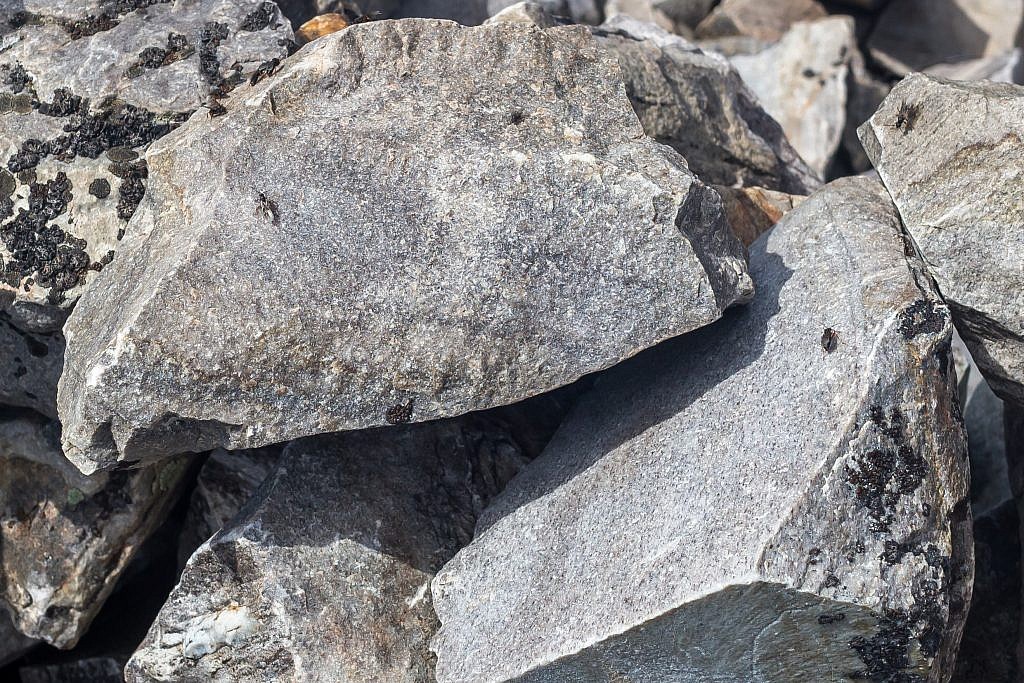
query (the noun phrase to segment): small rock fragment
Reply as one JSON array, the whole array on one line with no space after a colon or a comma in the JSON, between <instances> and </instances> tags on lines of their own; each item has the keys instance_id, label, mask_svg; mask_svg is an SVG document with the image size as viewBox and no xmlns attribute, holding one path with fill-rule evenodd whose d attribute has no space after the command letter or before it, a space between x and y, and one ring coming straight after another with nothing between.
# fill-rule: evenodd
<instances>
[{"instance_id":1,"label":"small rock fragment","mask_svg":"<svg viewBox=\"0 0 1024 683\"><path fill-rule=\"evenodd\" d=\"M900 211L904 223L920 249L954 315L960 333L993 390L1004 399L1024 406L1024 319L1020 315L1024 290L1024 212L1021 207L1020 188L1024 180L1024 87L986 82L950 82L916 73L900 82L859 132L864 147Z\"/></svg>"},{"instance_id":2,"label":"small rock fragment","mask_svg":"<svg viewBox=\"0 0 1024 683\"><path fill-rule=\"evenodd\" d=\"M434 19L360 23L308 45L223 117L195 118L150 149L148 190L134 222L138 234L101 273L103 292L82 298L64 329L69 344L58 394L66 454L85 471L214 447L250 448L311 434L439 418L510 403L568 384L660 341L709 323L753 294L740 244L727 232L718 195L695 178L677 152L646 137L619 80L619 67L583 26L546 29L505 22L470 29ZM301 119L305 135L291 135Z\"/></svg>"},{"instance_id":3,"label":"small rock fragment","mask_svg":"<svg viewBox=\"0 0 1024 683\"><path fill-rule=\"evenodd\" d=\"M330 13L315 17L306 22L296 31L295 36L297 42L301 45L312 41L322 36L337 32L349 26L348 22L342 15L335 13Z\"/></svg>"},{"instance_id":4,"label":"small rock fragment","mask_svg":"<svg viewBox=\"0 0 1024 683\"><path fill-rule=\"evenodd\" d=\"M237 520L203 546L191 557L180 580L145 640L127 666L128 681L245 680L268 677L282 681L332 680L414 682L433 680L433 660L426 646L436 627L429 587L431 577L456 550L470 540L475 519L484 505L525 462L509 433L476 427L470 420L455 420L324 436L293 442L286 447L278 466Z\"/></svg>"},{"instance_id":5,"label":"small rock fragment","mask_svg":"<svg viewBox=\"0 0 1024 683\"><path fill-rule=\"evenodd\" d=\"M972 564L966 452L949 352L951 319L918 259L906 256L898 214L881 185L861 177L833 182L804 201L751 248L751 271L760 290L752 303L711 327L663 344L601 375L542 453L512 482L479 520L474 541L447 564L431 584L435 608L442 625L433 643L440 683L510 681L699 681L942 680L951 669L969 598ZM842 340L831 354L819 347L823 324L838 331Z\"/></svg>"},{"instance_id":6,"label":"small rock fragment","mask_svg":"<svg viewBox=\"0 0 1024 683\"><path fill-rule=\"evenodd\" d=\"M796 22L816 20L827 16L827 12L817 0L723 0L696 28L696 35L701 38L715 38L727 36L742 35L768 41L778 41Z\"/></svg>"}]
</instances>

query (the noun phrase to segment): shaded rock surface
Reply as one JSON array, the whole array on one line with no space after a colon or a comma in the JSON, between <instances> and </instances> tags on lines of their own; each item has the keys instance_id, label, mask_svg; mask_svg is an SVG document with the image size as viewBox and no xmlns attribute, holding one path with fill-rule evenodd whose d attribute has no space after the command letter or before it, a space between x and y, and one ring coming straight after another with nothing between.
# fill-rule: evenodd
<instances>
[{"instance_id":1,"label":"shaded rock surface","mask_svg":"<svg viewBox=\"0 0 1024 683\"><path fill-rule=\"evenodd\" d=\"M19 672L21 683L121 683L124 679L122 672L125 663L118 659L110 657L95 657L65 663L20 667Z\"/></svg>"},{"instance_id":2,"label":"shaded rock surface","mask_svg":"<svg viewBox=\"0 0 1024 683\"><path fill-rule=\"evenodd\" d=\"M766 112L729 62L717 54L703 52L692 43L651 26L625 17L615 17L596 29L601 45L617 56L631 102L647 134L679 151L686 159L690 168L705 182L727 185L753 185L789 193L806 194L820 185L819 177L791 146L779 124Z\"/></svg>"},{"instance_id":3,"label":"shaded rock surface","mask_svg":"<svg viewBox=\"0 0 1024 683\"><path fill-rule=\"evenodd\" d=\"M27 637L16 630L8 614L0 608L0 666L5 665L9 662L15 660L36 645L38 641Z\"/></svg>"},{"instance_id":4,"label":"shaded rock surface","mask_svg":"<svg viewBox=\"0 0 1024 683\"><path fill-rule=\"evenodd\" d=\"M109 262L144 192L146 168L140 157L148 145L205 103L212 92L231 89L265 60L284 57L291 32L273 4L253 0L205 0L173 3L168 0L94 0L78 3L54 3L37 0L5 0L0 3L0 25L4 24L0 65L0 252L4 265L0 286L0 305L11 310L12 321L27 330L55 331L81 292Z\"/></svg>"},{"instance_id":5,"label":"shaded rock surface","mask_svg":"<svg viewBox=\"0 0 1024 683\"><path fill-rule=\"evenodd\" d=\"M1024 319L1017 313L1024 308L1024 271L1019 267L1024 254L1024 211L1019 192L1024 176L1024 87L984 82L951 82L915 73L896 86L873 117L859 129L863 145L899 209L904 223L922 252L956 319L958 330L994 391L1005 399L1024 404Z\"/></svg>"},{"instance_id":6,"label":"shaded rock surface","mask_svg":"<svg viewBox=\"0 0 1024 683\"><path fill-rule=\"evenodd\" d=\"M797 22L819 19L827 16L827 12L817 0L723 0L696 28L697 36L703 38L714 38L726 36L741 35L767 41L778 41Z\"/></svg>"},{"instance_id":7,"label":"shaded rock surface","mask_svg":"<svg viewBox=\"0 0 1024 683\"><path fill-rule=\"evenodd\" d=\"M58 426L30 416L4 416L0 421L0 547L4 548L0 562L0 597L9 608L19 631L62 648L73 646L92 621L142 541L158 526L176 498L179 483L186 470L184 461L177 459L137 471L84 476L63 458L58 445Z\"/></svg>"},{"instance_id":8,"label":"shaded rock surface","mask_svg":"<svg viewBox=\"0 0 1024 683\"><path fill-rule=\"evenodd\" d=\"M506 22L471 29L432 19L359 24L303 47L276 77L260 83L228 114L211 120L198 117L161 140L149 151L150 185L121 256L101 274L103 294L83 297L64 329L69 343L58 395L65 453L84 471L185 451L253 447L316 433L438 418L513 402L569 383L665 339L712 322L729 306L753 294L741 246L727 231L718 195L694 177L679 154L645 136L621 84L616 62L582 26L547 29Z\"/></svg>"},{"instance_id":9,"label":"shaded rock surface","mask_svg":"<svg viewBox=\"0 0 1024 683\"><path fill-rule=\"evenodd\" d=\"M948 676L963 625L971 581L971 543L965 439L955 404L949 315L916 258L909 258L895 208L878 182L857 178L836 181L808 198L751 248L751 271L760 291L753 303L712 326L660 346L604 374L561 427L543 454L517 477L480 519L475 540L448 563L431 584L441 627L433 643L439 681L805 681L837 679L939 681ZM823 349L826 325L838 334Z\"/></svg>"},{"instance_id":10,"label":"shaded rock surface","mask_svg":"<svg viewBox=\"0 0 1024 683\"><path fill-rule=\"evenodd\" d=\"M803 201L803 196L772 191L757 187L736 188L715 186L721 196L730 228L734 234L744 245L749 247L765 232L769 230L789 211Z\"/></svg>"},{"instance_id":11,"label":"shaded rock surface","mask_svg":"<svg viewBox=\"0 0 1024 683\"><path fill-rule=\"evenodd\" d=\"M19 328L6 313L0 311L0 403L11 406L30 408L48 417L57 418L56 391L63 364L64 342L62 335L58 332L31 333Z\"/></svg>"},{"instance_id":12,"label":"shaded rock surface","mask_svg":"<svg viewBox=\"0 0 1024 683\"><path fill-rule=\"evenodd\" d=\"M817 21L796 23L778 42L754 54L732 56L731 61L766 111L781 124L787 138L800 155L819 176L824 176L840 144L845 126L848 92L847 80L850 73L850 61L857 50L853 22L849 17L836 16Z\"/></svg>"},{"instance_id":13,"label":"shaded rock surface","mask_svg":"<svg viewBox=\"0 0 1024 683\"><path fill-rule=\"evenodd\" d=\"M481 430L470 417L457 420L323 436L288 444L277 468L234 523L203 546L190 559L182 577L146 639L127 666L128 681L248 680L265 677L290 681L432 681L433 661L426 644L436 627L429 588L430 578L456 550L470 540L477 514L526 461L510 434L488 427Z\"/></svg>"},{"instance_id":14,"label":"shaded rock surface","mask_svg":"<svg viewBox=\"0 0 1024 683\"><path fill-rule=\"evenodd\" d=\"M1024 22L1024 0L892 0L878 19L869 41L869 49L874 59L899 76L941 63L953 63L1001 54L1021 45Z\"/></svg>"},{"instance_id":15,"label":"shaded rock surface","mask_svg":"<svg viewBox=\"0 0 1024 683\"><path fill-rule=\"evenodd\" d=\"M950 80L987 80L1006 83L1024 84L1024 49L1017 48L1008 52L988 57L984 57L951 64L935 64L924 71L931 75Z\"/></svg>"}]
</instances>

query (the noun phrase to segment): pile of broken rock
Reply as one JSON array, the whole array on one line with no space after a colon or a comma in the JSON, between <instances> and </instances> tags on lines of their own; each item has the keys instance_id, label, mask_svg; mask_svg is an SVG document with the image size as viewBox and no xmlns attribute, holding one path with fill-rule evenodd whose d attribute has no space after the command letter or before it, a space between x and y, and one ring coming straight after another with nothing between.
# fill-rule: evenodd
<instances>
[{"instance_id":1,"label":"pile of broken rock","mask_svg":"<svg viewBox=\"0 0 1024 683\"><path fill-rule=\"evenodd\" d=\"M1019 506L1024 482L1024 92L1021 63L1024 0L542 0L378 0L0 0L0 677L27 683L73 681L598 681L973 683L1020 680L1024 667Z\"/></svg>"}]
</instances>

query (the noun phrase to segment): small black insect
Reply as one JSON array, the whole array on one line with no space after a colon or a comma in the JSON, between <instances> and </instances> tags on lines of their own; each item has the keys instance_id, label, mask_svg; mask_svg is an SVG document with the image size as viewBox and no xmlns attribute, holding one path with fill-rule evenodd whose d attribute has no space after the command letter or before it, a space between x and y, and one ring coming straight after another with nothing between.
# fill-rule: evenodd
<instances>
[{"instance_id":1,"label":"small black insect","mask_svg":"<svg viewBox=\"0 0 1024 683\"><path fill-rule=\"evenodd\" d=\"M922 111L922 106L919 104L911 104L905 101L901 103L896 117L895 128L900 131L905 135L912 131Z\"/></svg>"},{"instance_id":2,"label":"small black insect","mask_svg":"<svg viewBox=\"0 0 1024 683\"><path fill-rule=\"evenodd\" d=\"M833 614L820 614L817 620L820 625L824 625L831 624L841 621L845 619L845 613L835 613Z\"/></svg>"},{"instance_id":3,"label":"small black insect","mask_svg":"<svg viewBox=\"0 0 1024 683\"><path fill-rule=\"evenodd\" d=\"M829 354L833 352L837 349L839 340L839 333L834 329L830 327L826 327L822 334L820 343L824 351Z\"/></svg>"},{"instance_id":4,"label":"small black insect","mask_svg":"<svg viewBox=\"0 0 1024 683\"><path fill-rule=\"evenodd\" d=\"M271 221L272 225L278 225L279 221L279 213L278 208L275 202L267 197L264 193L260 192L257 194L256 209L256 215L261 216Z\"/></svg>"},{"instance_id":5,"label":"small black insect","mask_svg":"<svg viewBox=\"0 0 1024 683\"><path fill-rule=\"evenodd\" d=\"M261 64L252 74L249 79L249 84L253 86L265 78L272 75L278 71L281 67L280 58L273 58Z\"/></svg>"},{"instance_id":6,"label":"small black insect","mask_svg":"<svg viewBox=\"0 0 1024 683\"><path fill-rule=\"evenodd\" d=\"M209 118L213 118L221 116L227 113L227 108L216 99L211 97L206 104Z\"/></svg>"},{"instance_id":7,"label":"small black insect","mask_svg":"<svg viewBox=\"0 0 1024 683\"><path fill-rule=\"evenodd\" d=\"M397 404L387 409L385 416L386 421L390 424L395 425L408 423L412 416L414 399L410 398L405 404Z\"/></svg>"}]
</instances>

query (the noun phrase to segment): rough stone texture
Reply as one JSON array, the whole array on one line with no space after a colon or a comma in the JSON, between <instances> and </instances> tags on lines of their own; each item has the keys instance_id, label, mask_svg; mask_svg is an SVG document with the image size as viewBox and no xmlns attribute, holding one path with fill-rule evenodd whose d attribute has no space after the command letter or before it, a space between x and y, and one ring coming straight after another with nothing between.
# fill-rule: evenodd
<instances>
[{"instance_id":1,"label":"rough stone texture","mask_svg":"<svg viewBox=\"0 0 1024 683\"><path fill-rule=\"evenodd\" d=\"M723 0L696 28L697 36L703 38L714 38L726 36L743 35L767 41L778 41L797 22L819 19L827 16L827 12L817 0Z\"/></svg>"},{"instance_id":2,"label":"rough stone texture","mask_svg":"<svg viewBox=\"0 0 1024 683\"><path fill-rule=\"evenodd\" d=\"M280 447L269 447L261 449L234 451L217 450L213 452L203 464L192 492L188 511L179 543L179 564L183 565L198 547L233 520L245 504L274 468L280 455Z\"/></svg>"},{"instance_id":3,"label":"rough stone texture","mask_svg":"<svg viewBox=\"0 0 1024 683\"><path fill-rule=\"evenodd\" d=\"M823 177L841 141L845 125L848 92L847 79L850 72L850 61L857 50L853 21L850 17L838 16L812 22L801 22L794 25L779 42L755 54L733 56L731 60L744 81L756 95L765 110L781 124L787 138L800 155L817 174Z\"/></svg>"},{"instance_id":4,"label":"rough stone texture","mask_svg":"<svg viewBox=\"0 0 1024 683\"><path fill-rule=\"evenodd\" d=\"M62 457L58 444L59 426L26 416L6 416L0 419L0 568L0 598L10 608L15 625L21 632L63 648L73 646L101 607L139 545L162 520L176 498L186 463L179 458L138 471L84 476Z\"/></svg>"},{"instance_id":5,"label":"rough stone texture","mask_svg":"<svg viewBox=\"0 0 1024 683\"><path fill-rule=\"evenodd\" d=\"M21 683L122 683L124 679L122 673L124 662L113 657L94 657L55 664L20 667L18 673Z\"/></svg>"},{"instance_id":6,"label":"rough stone texture","mask_svg":"<svg viewBox=\"0 0 1024 683\"><path fill-rule=\"evenodd\" d=\"M666 31L673 31L675 27L675 22L663 12L654 6L652 0L608 0L604 8L606 20L613 19L619 14L641 22L651 23Z\"/></svg>"},{"instance_id":7,"label":"rough stone texture","mask_svg":"<svg viewBox=\"0 0 1024 683\"><path fill-rule=\"evenodd\" d=\"M976 58L1002 54L1020 45L1024 19L1024 0L892 0L878 19L868 42L868 49L878 63L900 76L940 63L954 63Z\"/></svg>"},{"instance_id":8,"label":"rough stone texture","mask_svg":"<svg viewBox=\"0 0 1024 683\"><path fill-rule=\"evenodd\" d=\"M758 187L738 188L715 186L721 197L730 228L735 236L747 247L754 243L759 236L770 229L790 210L801 203L805 197L763 189Z\"/></svg>"},{"instance_id":9,"label":"rough stone texture","mask_svg":"<svg viewBox=\"0 0 1024 683\"><path fill-rule=\"evenodd\" d=\"M84 472L132 460L221 447L248 448L311 434L450 416L512 402L564 385L668 338L712 322L729 306L752 296L742 247L726 229L717 193L694 178L677 152L646 137L624 91L616 62L582 26L541 29L511 22L468 28L433 19L361 23L303 47L278 74L249 93L225 117L197 118L156 143L149 153L150 185L121 256L101 274L102 294L83 297L64 329L69 347L57 395L65 452Z\"/></svg>"},{"instance_id":10,"label":"rough stone texture","mask_svg":"<svg viewBox=\"0 0 1024 683\"><path fill-rule=\"evenodd\" d=\"M168 0L93 0L55 3L42 0L0 0L0 166L0 253L6 269L0 273L0 306L9 309L13 321L28 330L57 331L69 308L116 251L128 220L144 190L145 164L137 160L149 144L206 102L211 90L232 74L232 64L239 64L238 82L265 60L286 55L286 47L279 42L292 36L273 3L267 3L270 24L260 30L245 30L248 16L262 7L260 0L203 0L173 3ZM213 20L223 25L223 35L205 25Z\"/></svg>"},{"instance_id":11,"label":"rough stone texture","mask_svg":"<svg viewBox=\"0 0 1024 683\"><path fill-rule=\"evenodd\" d=\"M873 117L860 130L861 142L899 209L904 223L920 248L957 321L958 330L994 391L1005 399L1024 404L1024 319L1018 314L1024 307L1024 271L1019 267L1024 254L1024 208L1019 194L1024 175L1024 87L984 82L954 83L915 73L896 86Z\"/></svg>"},{"instance_id":12,"label":"rough stone texture","mask_svg":"<svg viewBox=\"0 0 1024 683\"><path fill-rule=\"evenodd\" d=\"M597 29L601 45L617 56L631 102L647 134L679 151L686 159L691 170L706 182L724 185L749 185L796 194L806 194L820 185L820 180L791 146L778 123L766 112L729 62L717 54L704 52L684 39L659 30L655 27L621 16L610 20Z\"/></svg>"},{"instance_id":13,"label":"rough stone texture","mask_svg":"<svg viewBox=\"0 0 1024 683\"><path fill-rule=\"evenodd\" d=\"M751 272L760 289L754 302L715 325L660 346L605 373L562 426L543 454L518 476L479 520L475 540L446 565L431 584L441 627L434 641L438 681L660 681L781 682L837 680L942 681L949 677L972 581L966 450L949 351L952 324L920 261L909 257L895 209L878 182L854 177L835 182L808 198L751 248ZM822 345L826 325L838 331L827 351Z\"/></svg>"},{"instance_id":14,"label":"rough stone texture","mask_svg":"<svg viewBox=\"0 0 1024 683\"><path fill-rule=\"evenodd\" d=\"M0 311L0 403L11 406L31 408L42 414L53 418L57 417L56 402L56 389L63 365L64 342L61 334L57 332L29 333L19 328L6 313Z\"/></svg>"},{"instance_id":15,"label":"rough stone texture","mask_svg":"<svg viewBox=\"0 0 1024 683\"><path fill-rule=\"evenodd\" d=\"M270 679L284 681L433 681L428 641L436 626L429 589L430 578L456 550L470 540L475 519L485 504L525 462L509 433L476 427L470 418L317 437L290 443L277 468L233 525L196 551L148 636L127 667L128 681L185 681Z\"/></svg>"}]
</instances>

